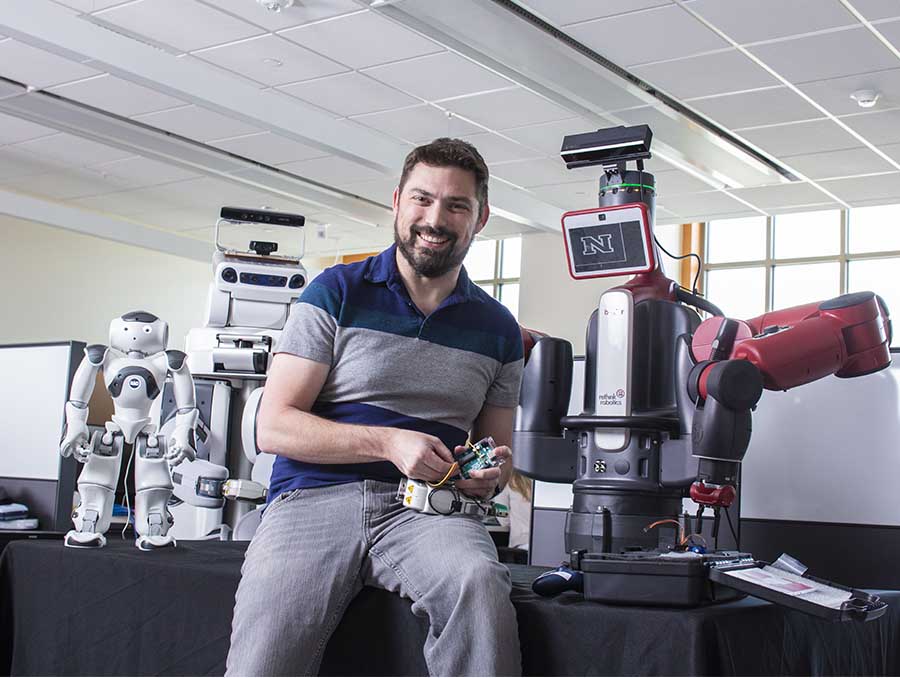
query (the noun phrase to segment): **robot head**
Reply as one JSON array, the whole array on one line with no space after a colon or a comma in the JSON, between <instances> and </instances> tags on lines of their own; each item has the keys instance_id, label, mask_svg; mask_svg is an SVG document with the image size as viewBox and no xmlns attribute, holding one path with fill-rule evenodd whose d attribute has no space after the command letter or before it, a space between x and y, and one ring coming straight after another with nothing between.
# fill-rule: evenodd
<instances>
[{"instance_id":1,"label":"robot head","mask_svg":"<svg viewBox=\"0 0 900 678\"><path fill-rule=\"evenodd\" d=\"M109 339L110 346L123 352L136 351L149 355L165 350L168 337L168 324L152 314L144 311L132 311L112 320L110 324Z\"/></svg>"}]
</instances>

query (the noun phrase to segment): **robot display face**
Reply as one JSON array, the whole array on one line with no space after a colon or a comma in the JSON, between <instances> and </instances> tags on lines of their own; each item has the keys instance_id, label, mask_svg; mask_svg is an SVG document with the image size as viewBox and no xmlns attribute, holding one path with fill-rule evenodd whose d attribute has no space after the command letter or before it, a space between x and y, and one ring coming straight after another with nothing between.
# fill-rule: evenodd
<instances>
[{"instance_id":1,"label":"robot display face","mask_svg":"<svg viewBox=\"0 0 900 678\"><path fill-rule=\"evenodd\" d=\"M153 354L165 350L168 337L168 324L152 314L141 311L134 311L112 320L110 324L109 341L110 346L123 352L136 351L146 354Z\"/></svg>"}]
</instances>

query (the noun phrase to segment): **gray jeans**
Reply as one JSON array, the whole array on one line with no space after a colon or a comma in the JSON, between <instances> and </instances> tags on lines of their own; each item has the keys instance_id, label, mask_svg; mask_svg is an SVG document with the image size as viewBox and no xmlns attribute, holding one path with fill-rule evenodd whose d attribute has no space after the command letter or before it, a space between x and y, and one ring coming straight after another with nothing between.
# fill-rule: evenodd
<instances>
[{"instance_id":1,"label":"gray jeans","mask_svg":"<svg viewBox=\"0 0 900 678\"><path fill-rule=\"evenodd\" d=\"M430 626L423 652L431 675L520 675L521 661L515 611L510 600L511 584L507 568L498 562L493 542L478 517L426 515L403 508L396 499L396 484L367 481L328 487L297 490L280 496L266 510L261 524L248 549L237 594L226 675L313 675L318 672L324 648L351 601L365 584L385 589L413 600L412 613L427 619Z\"/></svg>"}]
</instances>

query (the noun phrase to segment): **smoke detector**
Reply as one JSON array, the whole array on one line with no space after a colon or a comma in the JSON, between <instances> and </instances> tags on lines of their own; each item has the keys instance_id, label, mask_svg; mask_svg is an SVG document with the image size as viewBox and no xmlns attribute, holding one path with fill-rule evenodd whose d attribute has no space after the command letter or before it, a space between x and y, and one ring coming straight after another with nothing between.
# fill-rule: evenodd
<instances>
[{"instance_id":1,"label":"smoke detector","mask_svg":"<svg viewBox=\"0 0 900 678\"><path fill-rule=\"evenodd\" d=\"M870 108L874 106L880 96L880 93L869 89L864 89L853 92L850 96L861 108Z\"/></svg>"},{"instance_id":2,"label":"smoke detector","mask_svg":"<svg viewBox=\"0 0 900 678\"><path fill-rule=\"evenodd\" d=\"M295 4L295 0L256 0L258 4L271 12L279 13L283 10L291 7Z\"/></svg>"}]
</instances>

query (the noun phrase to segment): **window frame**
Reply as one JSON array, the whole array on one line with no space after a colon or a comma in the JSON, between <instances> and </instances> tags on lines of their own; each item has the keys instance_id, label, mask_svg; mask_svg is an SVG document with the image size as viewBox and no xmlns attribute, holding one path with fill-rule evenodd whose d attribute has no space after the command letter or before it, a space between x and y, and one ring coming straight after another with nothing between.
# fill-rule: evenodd
<instances>
[{"instance_id":1,"label":"window frame","mask_svg":"<svg viewBox=\"0 0 900 678\"><path fill-rule=\"evenodd\" d=\"M493 276L489 278L476 279L472 277L471 281L477 285L493 285L493 298L500 300L501 286L508 284L519 284L521 289L521 259L520 257L519 275L515 277L501 277L504 252L504 241L523 237L520 235L514 235L503 238L497 238L493 239L495 244L494 259ZM518 309L515 315L518 316Z\"/></svg>"}]
</instances>

